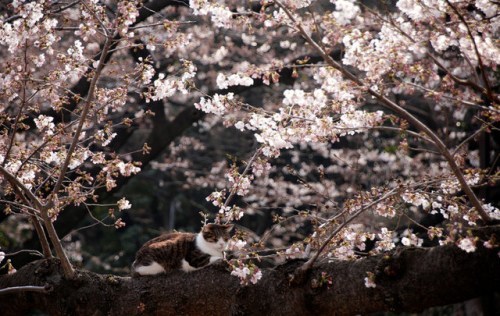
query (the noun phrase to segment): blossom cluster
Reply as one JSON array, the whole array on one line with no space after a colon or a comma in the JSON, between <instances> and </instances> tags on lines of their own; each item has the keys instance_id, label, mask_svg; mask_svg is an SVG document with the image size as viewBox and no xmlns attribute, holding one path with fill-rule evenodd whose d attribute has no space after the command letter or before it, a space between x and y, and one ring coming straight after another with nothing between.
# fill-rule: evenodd
<instances>
[{"instance_id":1,"label":"blossom cluster","mask_svg":"<svg viewBox=\"0 0 500 316\"><path fill-rule=\"evenodd\" d=\"M217 77L217 86L221 89L226 89L230 86L234 86L238 85L243 86L251 86L254 82L252 78L251 77L240 74L233 74L227 77L224 74L220 73Z\"/></svg>"},{"instance_id":2,"label":"blossom cluster","mask_svg":"<svg viewBox=\"0 0 500 316\"><path fill-rule=\"evenodd\" d=\"M230 27L232 23L233 13L226 7L218 3L205 0L190 0L189 5L195 15L209 15L210 13L212 23L216 27L222 27L226 28Z\"/></svg>"},{"instance_id":3,"label":"blossom cluster","mask_svg":"<svg viewBox=\"0 0 500 316\"><path fill-rule=\"evenodd\" d=\"M223 95L215 94L211 98L207 97L202 97L198 103L195 103L195 107L200 110L207 113L211 113L219 115L222 115L231 110L233 106L231 101L235 98L233 93L228 93L227 95Z\"/></svg>"},{"instance_id":4,"label":"blossom cluster","mask_svg":"<svg viewBox=\"0 0 500 316\"><path fill-rule=\"evenodd\" d=\"M126 35L128 31L128 27L134 23L139 15L139 12L137 7L135 1L120 1L118 4L119 19L117 19L118 28L121 35Z\"/></svg>"},{"instance_id":5,"label":"blossom cluster","mask_svg":"<svg viewBox=\"0 0 500 316\"><path fill-rule=\"evenodd\" d=\"M238 262L237 265L231 265L231 275L238 277L240 279L240 283L244 285L248 285L250 283L256 284L263 276L262 272L255 264L251 263L245 264L241 262Z\"/></svg>"},{"instance_id":6,"label":"blossom cluster","mask_svg":"<svg viewBox=\"0 0 500 316\"><path fill-rule=\"evenodd\" d=\"M189 89L190 80L195 77L196 73L196 66L191 62L183 59L183 69L184 71L180 77L176 76L168 77L163 73L159 73L158 78L153 83L154 87L151 92L147 96L146 101L152 100L155 101L171 97L177 92L179 92L183 94L187 94L189 92L188 87ZM144 82L148 82L152 75L152 71L151 67L145 66L145 70L141 75Z\"/></svg>"}]
</instances>

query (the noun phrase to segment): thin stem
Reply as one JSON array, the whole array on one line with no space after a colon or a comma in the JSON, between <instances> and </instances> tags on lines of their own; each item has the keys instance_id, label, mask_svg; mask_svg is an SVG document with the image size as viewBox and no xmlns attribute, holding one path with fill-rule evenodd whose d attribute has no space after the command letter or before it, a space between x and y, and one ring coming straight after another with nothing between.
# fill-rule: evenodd
<instances>
[{"instance_id":1,"label":"thin stem","mask_svg":"<svg viewBox=\"0 0 500 316\"><path fill-rule=\"evenodd\" d=\"M393 111L406 120L418 129L426 134L434 143L440 153L447 161L452 171L455 175L460 184L461 188L465 193L476 210L484 221L490 222L491 218L484 210L481 203L466 181L460 169L446 146L440 138L428 127L410 113L386 97L371 88L365 86L364 82L338 63L321 48L307 33L299 22L298 23L292 14L281 2L276 0L275 3L284 10L288 17L295 23L298 30L304 38L324 59L328 64L342 73L345 77L366 90L369 94L373 96L385 107Z\"/></svg>"},{"instance_id":2,"label":"thin stem","mask_svg":"<svg viewBox=\"0 0 500 316\"><path fill-rule=\"evenodd\" d=\"M49 287L45 286L17 286L13 287L10 287L2 289L0 289L0 295L7 294L22 292L35 292L48 293L49 291Z\"/></svg>"},{"instance_id":3,"label":"thin stem","mask_svg":"<svg viewBox=\"0 0 500 316\"><path fill-rule=\"evenodd\" d=\"M34 210L37 209L41 211L42 205L36 196L23 184L13 175L1 166L0 167L0 171L11 185L13 190L20 199L23 200L27 207L31 207L28 210L30 214L31 221L34 226L42 247L43 254L46 259L52 257L52 253L50 250L50 246L42 226L39 221L37 215ZM29 199L24 195L25 193L29 198Z\"/></svg>"},{"instance_id":4,"label":"thin stem","mask_svg":"<svg viewBox=\"0 0 500 316\"><path fill-rule=\"evenodd\" d=\"M253 162L257 157L260 153L262 148L258 148L254 154L248 162L243 172L240 176L240 178L245 176L248 173ZM239 182L237 184L236 182L231 191L230 194L226 200L223 206L224 208L227 207L236 193L238 188Z\"/></svg>"},{"instance_id":5,"label":"thin stem","mask_svg":"<svg viewBox=\"0 0 500 316\"><path fill-rule=\"evenodd\" d=\"M453 150L452 155L454 155L458 152L460 148L487 128L489 127L488 125L484 125L476 131L464 140L458 145L457 145L455 149Z\"/></svg>"},{"instance_id":6,"label":"thin stem","mask_svg":"<svg viewBox=\"0 0 500 316\"><path fill-rule=\"evenodd\" d=\"M20 189L11 178L9 181L12 187L18 197L25 202L27 208L30 215L30 219L34 227L39 238L43 253L44 257L48 258L52 257L52 254L48 240L44 230L37 216L35 209L33 206L34 203L29 201L23 194Z\"/></svg>"},{"instance_id":7,"label":"thin stem","mask_svg":"<svg viewBox=\"0 0 500 316\"><path fill-rule=\"evenodd\" d=\"M100 222L95 222L93 223L88 225L75 229L72 230L63 237L63 239L79 231L90 228L96 226L100 224ZM105 219L104 217L103 221Z\"/></svg>"},{"instance_id":8,"label":"thin stem","mask_svg":"<svg viewBox=\"0 0 500 316\"><path fill-rule=\"evenodd\" d=\"M78 0L74 1L64 6L62 6L59 8L52 11L51 14L53 14L61 12L79 3L80 1L81 0Z\"/></svg>"},{"instance_id":9,"label":"thin stem","mask_svg":"<svg viewBox=\"0 0 500 316\"><path fill-rule=\"evenodd\" d=\"M4 167L8 159L14 142L14 138L17 132L18 124L24 108L26 104L26 84L27 78L26 78L28 62L27 59L27 48L28 50L27 39L24 46L24 63L23 76L22 83L23 81L21 96L21 105L18 113L15 120L8 146L2 165Z\"/></svg>"},{"instance_id":10,"label":"thin stem","mask_svg":"<svg viewBox=\"0 0 500 316\"><path fill-rule=\"evenodd\" d=\"M29 205L34 205L35 208L40 210L42 208L42 204L36 196L22 183L18 179L2 166L0 166L0 173L4 175L4 176L11 185L12 187L16 187L22 191L28 198L30 202Z\"/></svg>"},{"instance_id":11,"label":"thin stem","mask_svg":"<svg viewBox=\"0 0 500 316\"><path fill-rule=\"evenodd\" d=\"M0 166L0 173L2 173L9 182L18 195L29 205L31 205L40 211L43 221L47 229L48 234L55 248L56 254L59 256L62 249L51 220L48 216L48 212L46 206L42 204L36 196L22 183L14 176L2 166ZM51 257L51 253L49 245L42 227L38 227L40 224L36 218L33 221L41 242L42 248L46 257ZM65 257L68 264L70 263L62 250L62 255ZM61 262L65 263L63 257L61 257ZM70 265L71 271L68 275L72 275L72 269ZM54 238L54 233L57 240L57 243ZM22 194L22 193L26 194L27 198ZM58 243L60 247L57 247Z\"/></svg>"},{"instance_id":12,"label":"thin stem","mask_svg":"<svg viewBox=\"0 0 500 316\"><path fill-rule=\"evenodd\" d=\"M373 127L367 127L367 129L382 130L397 131L395 132L405 133L425 141L426 142L433 144L433 141L423 135L420 134L412 131L411 130L407 130L400 128L396 127L384 126L375 126Z\"/></svg>"},{"instance_id":13,"label":"thin stem","mask_svg":"<svg viewBox=\"0 0 500 316\"><path fill-rule=\"evenodd\" d=\"M477 108L486 111L491 111L496 113L500 113L500 110L498 110L490 106L484 106L470 101L457 99L457 98L445 94L441 94L440 97L448 99L458 103L464 104L464 105ZM416 88L437 95L441 93L439 92L411 82L401 81L402 84L404 84L412 86Z\"/></svg>"},{"instance_id":14,"label":"thin stem","mask_svg":"<svg viewBox=\"0 0 500 316\"><path fill-rule=\"evenodd\" d=\"M47 138L41 145L34 149L32 153L27 157L23 160L17 171L15 175L17 176L17 175L22 168L29 160L35 156L35 154L45 147L52 139L53 138Z\"/></svg>"},{"instance_id":15,"label":"thin stem","mask_svg":"<svg viewBox=\"0 0 500 316\"><path fill-rule=\"evenodd\" d=\"M38 251L36 250L23 249L15 252L5 254L5 257L9 257L14 256L21 253L28 253L32 255L41 256L39 257L44 257L44 255Z\"/></svg>"}]
</instances>

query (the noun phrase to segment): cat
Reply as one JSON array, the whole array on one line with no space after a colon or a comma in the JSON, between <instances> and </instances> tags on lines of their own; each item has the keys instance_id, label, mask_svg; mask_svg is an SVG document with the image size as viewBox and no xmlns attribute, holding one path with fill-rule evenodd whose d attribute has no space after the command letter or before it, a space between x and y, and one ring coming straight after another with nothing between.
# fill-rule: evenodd
<instances>
[{"instance_id":1,"label":"cat","mask_svg":"<svg viewBox=\"0 0 500 316\"><path fill-rule=\"evenodd\" d=\"M134 262L132 265L133 275L135 276L154 275L180 269L186 272L194 271L210 264L223 257L223 250L227 245L233 225L224 225L211 223L204 226L199 233L184 233L176 232L162 235L146 242L138 251Z\"/></svg>"}]
</instances>

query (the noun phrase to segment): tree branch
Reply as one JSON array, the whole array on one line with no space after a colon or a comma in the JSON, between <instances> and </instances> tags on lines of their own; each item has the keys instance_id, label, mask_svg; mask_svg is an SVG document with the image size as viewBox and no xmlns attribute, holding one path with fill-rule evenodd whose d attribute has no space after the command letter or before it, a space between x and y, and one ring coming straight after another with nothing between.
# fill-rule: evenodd
<instances>
[{"instance_id":1,"label":"tree branch","mask_svg":"<svg viewBox=\"0 0 500 316\"><path fill-rule=\"evenodd\" d=\"M94 91L101 73L104 68L105 61L109 50L111 46L111 40L110 36L104 27L106 39L100 58L90 85L86 102L81 114L80 119L71 144L64 162L61 168L58 179L48 199L48 203L41 208L41 215L57 256L61 259L65 277L70 278L74 276L74 271L65 253L51 219L48 213L48 210L55 205L54 199L58 194L65 176L73 153L77 144L84 124L92 104L94 96Z\"/></svg>"},{"instance_id":2,"label":"tree branch","mask_svg":"<svg viewBox=\"0 0 500 316\"><path fill-rule=\"evenodd\" d=\"M36 196L13 175L1 166L0 167L0 174L3 174L12 187L16 195L22 200L23 200L26 206L31 206L31 208L40 210L42 205ZM29 211L31 220L39 238L43 253L46 258L50 258L52 255L48 241L43 228L37 216L34 211ZM29 199L24 195L25 193L29 198Z\"/></svg>"},{"instance_id":3,"label":"tree branch","mask_svg":"<svg viewBox=\"0 0 500 316\"><path fill-rule=\"evenodd\" d=\"M468 253L452 245L429 249L419 248L403 248L387 253L354 261L336 261L320 264L312 269L305 283L295 287L288 282L289 276L303 261L291 261L272 269L263 270L263 277L256 285L242 286L236 277L230 275L225 266L216 264L190 273L180 271L165 275L135 278L101 275L79 270L72 281L60 277L62 270L57 260L43 260L31 263L14 274L0 276L0 288L31 285L38 286L49 284L53 289L50 296L41 293L0 295L3 316L18 315L35 308L51 315L221 315L342 315L365 314L384 311L403 312L416 312L428 307L456 303L500 290L500 261L496 251L480 247L473 253ZM376 288L367 288L364 283L367 271L376 274ZM318 283L324 272L331 278L333 283L328 287ZM498 227L493 232L498 235Z\"/></svg>"}]
</instances>

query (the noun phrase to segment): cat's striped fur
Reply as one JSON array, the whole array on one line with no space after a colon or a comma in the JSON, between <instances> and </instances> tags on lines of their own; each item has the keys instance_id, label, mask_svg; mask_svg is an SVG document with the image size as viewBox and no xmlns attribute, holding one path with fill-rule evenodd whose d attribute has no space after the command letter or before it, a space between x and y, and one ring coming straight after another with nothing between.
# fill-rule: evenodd
<instances>
[{"instance_id":1,"label":"cat's striped fur","mask_svg":"<svg viewBox=\"0 0 500 316\"><path fill-rule=\"evenodd\" d=\"M222 252L227 245L233 225L206 224L198 234L190 233L182 233L176 232L159 236L145 243L136 254L136 258L132 266L134 275L153 275L167 272L178 269L188 272L201 268L223 257Z\"/></svg>"}]
</instances>

